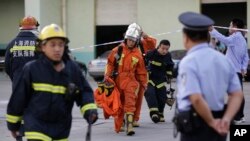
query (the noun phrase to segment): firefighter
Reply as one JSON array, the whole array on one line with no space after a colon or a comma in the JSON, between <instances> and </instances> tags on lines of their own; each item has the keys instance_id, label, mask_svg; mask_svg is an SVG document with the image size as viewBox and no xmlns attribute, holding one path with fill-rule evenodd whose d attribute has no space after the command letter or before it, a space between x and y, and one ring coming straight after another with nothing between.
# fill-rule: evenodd
<instances>
[{"instance_id":1,"label":"firefighter","mask_svg":"<svg viewBox=\"0 0 250 141\"><path fill-rule=\"evenodd\" d=\"M105 79L112 78L116 84L120 92L121 98L121 102L124 112L118 117L120 122L118 127L122 127L124 115L125 114L126 127L126 131L127 135L133 135L135 132L133 126L134 115L136 108L136 101L138 93L140 86L145 90L147 86L147 73L142 55L139 49L136 45L139 39L139 32L133 28L131 28L126 31L124 42L117 47L112 50L108 57L107 68L105 74Z\"/></svg>"},{"instance_id":2,"label":"firefighter","mask_svg":"<svg viewBox=\"0 0 250 141\"><path fill-rule=\"evenodd\" d=\"M143 56L145 62L145 55L147 52L156 48L156 39L150 36L145 32L142 29L137 23L133 23L128 26L128 29L137 30L139 32L139 36L140 40L137 41L138 48L139 48ZM136 110L134 114L134 119L133 126L135 127L139 127L140 125L138 121L139 121L140 117L141 108L144 95L145 91L145 89L144 88L140 86L138 93L138 95L136 101Z\"/></svg>"},{"instance_id":3,"label":"firefighter","mask_svg":"<svg viewBox=\"0 0 250 141\"><path fill-rule=\"evenodd\" d=\"M84 77L78 65L70 59L68 54L69 50L67 45L69 41L64 32L57 24L52 24L44 27L39 36L38 47L42 52L38 59L30 62L25 65L16 86L15 87L7 107L7 114L6 116L8 129L10 130L13 137L15 137L19 134L18 131L22 118L24 121L25 136L28 141L37 140L41 141L48 140L67 140L70 132L72 117L71 113L75 101L78 106L79 106L82 114L89 124L93 124L98 118L97 111L97 107L94 103L93 92L89 84Z\"/></svg>"},{"instance_id":4,"label":"firefighter","mask_svg":"<svg viewBox=\"0 0 250 141\"><path fill-rule=\"evenodd\" d=\"M148 52L146 55L146 60L148 71L149 76L148 87L145 93L145 98L147 102L149 108L151 120L156 123L160 121L161 122L165 122L164 115L163 111L164 113L165 103L167 98L166 93L167 93L166 88L166 84L167 80L171 78L173 66L174 63L173 63L171 55L168 51L170 47L170 42L167 40L161 40L157 48L153 50Z\"/></svg>"},{"instance_id":5,"label":"firefighter","mask_svg":"<svg viewBox=\"0 0 250 141\"><path fill-rule=\"evenodd\" d=\"M16 37L8 44L6 48L5 61L5 70L8 75L12 81L13 86L15 85L23 67L27 62L33 60L37 58L37 54L35 51L35 45L37 37L39 33L37 27L38 29L39 24L35 17L30 16L26 16L20 21L19 26L20 31Z\"/></svg>"}]
</instances>

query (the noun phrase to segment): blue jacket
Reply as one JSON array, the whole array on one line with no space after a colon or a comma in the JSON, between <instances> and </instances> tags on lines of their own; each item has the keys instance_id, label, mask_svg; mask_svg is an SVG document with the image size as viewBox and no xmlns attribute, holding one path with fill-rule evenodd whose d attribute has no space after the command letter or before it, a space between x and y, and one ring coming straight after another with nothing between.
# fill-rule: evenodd
<instances>
[{"instance_id":1,"label":"blue jacket","mask_svg":"<svg viewBox=\"0 0 250 141\"><path fill-rule=\"evenodd\" d=\"M6 72L9 76L11 80L15 83L16 80L18 76L20 76L21 71L23 67L27 62L35 59L37 55L35 52L35 47L37 36L30 31L22 31L7 45L6 49L5 60L5 70Z\"/></svg>"},{"instance_id":2,"label":"blue jacket","mask_svg":"<svg viewBox=\"0 0 250 141\"><path fill-rule=\"evenodd\" d=\"M57 140L62 139L66 139L69 135L72 119L72 109L75 102L81 109L83 116L87 110L93 109L97 109L94 103L93 93L92 89L89 84L85 79L82 74L78 65L70 60L64 61L65 67L62 71L58 72L53 68L52 62L47 59L43 54L39 59L29 62L25 65L22 73L19 79L8 104L6 117L8 129L12 131L16 131L19 129L22 118L24 121L24 126L26 139L33 136L43 136L43 138ZM74 95L69 94L68 87L70 83L74 83L77 89L75 91Z\"/></svg>"},{"instance_id":3,"label":"blue jacket","mask_svg":"<svg viewBox=\"0 0 250 141\"><path fill-rule=\"evenodd\" d=\"M170 53L168 53L165 55L160 55L157 50L158 49L154 49L154 50L148 52L145 57L146 58L146 62L149 73L149 79L155 82L157 82L156 81L161 83L166 81L166 78L168 71L172 72L174 63L173 64L172 58Z\"/></svg>"}]
</instances>

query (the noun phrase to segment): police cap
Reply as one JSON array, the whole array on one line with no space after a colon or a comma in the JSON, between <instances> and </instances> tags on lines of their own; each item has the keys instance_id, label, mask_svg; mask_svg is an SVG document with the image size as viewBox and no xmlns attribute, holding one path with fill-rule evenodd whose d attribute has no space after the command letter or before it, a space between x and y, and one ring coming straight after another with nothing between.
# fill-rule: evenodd
<instances>
[{"instance_id":1,"label":"police cap","mask_svg":"<svg viewBox=\"0 0 250 141\"><path fill-rule=\"evenodd\" d=\"M179 17L179 21L184 25L184 28L191 30L197 31L208 30L208 27L214 24L214 21L210 18L204 15L198 13L192 12L186 12L182 13Z\"/></svg>"}]
</instances>

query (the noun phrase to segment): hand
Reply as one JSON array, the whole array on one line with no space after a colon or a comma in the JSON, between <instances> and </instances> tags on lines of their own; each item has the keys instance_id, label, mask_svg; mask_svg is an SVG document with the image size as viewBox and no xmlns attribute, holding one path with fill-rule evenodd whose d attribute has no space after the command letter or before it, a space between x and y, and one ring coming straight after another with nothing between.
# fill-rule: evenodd
<instances>
[{"instance_id":1,"label":"hand","mask_svg":"<svg viewBox=\"0 0 250 141\"><path fill-rule=\"evenodd\" d=\"M219 134L224 135L225 135L229 132L230 124L230 120L223 118L220 122L219 126L218 127Z\"/></svg>"},{"instance_id":2,"label":"hand","mask_svg":"<svg viewBox=\"0 0 250 141\"><path fill-rule=\"evenodd\" d=\"M246 76L246 71L242 70L241 69L241 73L243 77Z\"/></svg>"},{"instance_id":3,"label":"hand","mask_svg":"<svg viewBox=\"0 0 250 141\"><path fill-rule=\"evenodd\" d=\"M142 36L143 38L147 38L149 36L144 32L142 32Z\"/></svg>"},{"instance_id":4,"label":"hand","mask_svg":"<svg viewBox=\"0 0 250 141\"><path fill-rule=\"evenodd\" d=\"M214 119L209 123L207 124L212 128L218 133L220 134L220 129L221 131L220 127L221 119Z\"/></svg>"},{"instance_id":5,"label":"hand","mask_svg":"<svg viewBox=\"0 0 250 141\"><path fill-rule=\"evenodd\" d=\"M87 110L84 115L85 120L86 119L89 124L92 124L96 122L98 118L98 116L97 109L89 109L91 110Z\"/></svg>"},{"instance_id":6,"label":"hand","mask_svg":"<svg viewBox=\"0 0 250 141\"><path fill-rule=\"evenodd\" d=\"M208 29L209 32L210 30L210 32L215 28L212 26L211 25Z\"/></svg>"}]
</instances>

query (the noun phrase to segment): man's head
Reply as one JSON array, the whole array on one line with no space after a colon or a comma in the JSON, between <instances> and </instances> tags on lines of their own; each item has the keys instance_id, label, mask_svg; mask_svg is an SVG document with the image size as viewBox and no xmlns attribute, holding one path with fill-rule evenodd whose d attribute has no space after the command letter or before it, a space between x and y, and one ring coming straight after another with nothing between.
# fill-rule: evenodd
<instances>
[{"instance_id":1,"label":"man's head","mask_svg":"<svg viewBox=\"0 0 250 141\"><path fill-rule=\"evenodd\" d=\"M237 30L231 29L234 28L242 28L240 29L244 28L244 22L240 19L235 18L231 20L229 27L229 34L231 34L235 32Z\"/></svg>"},{"instance_id":2,"label":"man's head","mask_svg":"<svg viewBox=\"0 0 250 141\"><path fill-rule=\"evenodd\" d=\"M210 18L204 15L192 12L184 12L186 13L182 13L179 17L179 21L184 25L183 32L183 40L185 48L188 49L192 47L193 45L204 42L208 42L210 37L209 35L208 28L214 24L214 21Z\"/></svg>"},{"instance_id":3,"label":"man's head","mask_svg":"<svg viewBox=\"0 0 250 141\"><path fill-rule=\"evenodd\" d=\"M37 29L39 25L39 24L35 17L31 16L27 16L25 17L20 21L19 26L20 30L30 30Z\"/></svg>"},{"instance_id":4,"label":"man's head","mask_svg":"<svg viewBox=\"0 0 250 141\"><path fill-rule=\"evenodd\" d=\"M138 42L139 38L139 33L137 29L135 28L131 28L127 29L127 30L125 34L125 44L130 48L134 48L135 47L137 42Z\"/></svg>"},{"instance_id":5,"label":"man's head","mask_svg":"<svg viewBox=\"0 0 250 141\"><path fill-rule=\"evenodd\" d=\"M48 58L49 59L55 63L57 63L61 62L64 54L67 49L67 44L69 41L64 32L58 25L54 24L50 24L50 25L45 26L42 30L39 36L39 40L40 40L39 46L41 47L41 50Z\"/></svg>"},{"instance_id":6,"label":"man's head","mask_svg":"<svg viewBox=\"0 0 250 141\"><path fill-rule=\"evenodd\" d=\"M166 55L167 54L170 47L170 42L167 40L161 40L157 48L157 52L158 51L160 55Z\"/></svg>"}]
</instances>

